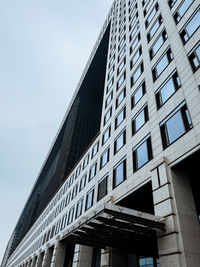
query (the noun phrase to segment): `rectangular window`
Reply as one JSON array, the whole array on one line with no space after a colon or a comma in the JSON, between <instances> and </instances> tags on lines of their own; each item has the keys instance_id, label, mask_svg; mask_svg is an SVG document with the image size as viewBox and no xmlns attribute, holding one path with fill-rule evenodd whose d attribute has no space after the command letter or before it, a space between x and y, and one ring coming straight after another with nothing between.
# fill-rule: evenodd
<instances>
[{"instance_id":1,"label":"rectangular window","mask_svg":"<svg viewBox=\"0 0 200 267\"><path fill-rule=\"evenodd\" d=\"M143 96L146 92L146 88L145 81L143 81L137 88L134 92L131 98L131 108L133 109L135 106Z\"/></svg>"},{"instance_id":2,"label":"rectangular window","mask_svg":"<svg viewBox=\"0 0 200 267\"><path fill-rule=\"evenodd\" d=\"M60 231L61 219L57 222L57 223L55 231L55 235Z\"/></svg>"},{"instance_id":3,"label":"rectangular window","mask_svg":"<svg viewBox=\"0 0 200 267\"><path fill-rule=\"evenodd\" d=\"M124 181L126 180L126 159L123 159L114 167L113 172L113 189L119 185Z\"/></svg>"},{"instance_id":4,"label":"rectangular window","mask_svg":"<svg viewBox=\"0 0 200 267\"><path fill-rule=\"evenodd\" d=\"M170 8L171 10L172 8L177 1L178 0L169 0L168 3L168 4Z\"/></svg>"},{"instance_id":5,"label":"rectangular window","mask_svg":"<svg viewBox=\"0 0 200 267\"><path fill-rule=\"evenodd\" d=\"M117 70L117 75L119 75L119 74L125 65L126 63L126 57L124 57L124 58L119 65L119 66Z\"/></svg>"},{"instance_id":6,"label":"rectangular window","mask_svg":"<svg viewBox=\"0 0 200 267\"><path fill-rule=\"evenodd\" d=\"M137 31L139 28L139 22L137 22L132 31L129 38L130 39L130 43L131 42L133 38L134 38L136 33L137 33Z\"/></svg>"},{"instance_id":7,"label":"rectangular window","mask_svg":"<svg viewBox=\"0 0 200 267\"><path fill-rule=\"evenodd\" d=\"M165 28L155 41L149 51L150 59L152 60L153 58L162 46L167 39L167 34Z\"/></svg>"},{"instance_id":8,"label":"rectangular window","mask_svg":"<svg viewBox=\"0 0 200 267\"><path fill-rule=\"evenodd\" d=\"M71 198L71 191L67 194L65 204L65 208L70 202Z\"/></svg>"},{"instance_id":9,"label":"rectangular window","mask_svg":"<svg viewBox=\"0 0 200 267\"><path fill-rule=\"evenodd\" d=\"M133 86L140 77L142 74L144 70L143 62L141 62L133 73L131 77L131 87Z\"/></svg>"},{"instance_id":10,"label":"rectangular window","mask_svg":"<svg viewBox=\"0 0 200 267\"><path fill-rule=\"evenodd\" d=\"M120 50L125 42L126 38L125 35L124 35L118 46L118 52Z\"/></svg>"},{"instance_id":11,"label":"rectangular window","mask_svg":"<svg viewBox=\"0 0 200 267\"><path fill-rule=\"evenodd\" d=\"M198 7L198 9L194 14L189 20L183 28L180 33L181 38L183 42L183 44L186 44L189 39L195 32L199 27L200 25L200 10Z\"/></svg>"},{"instance_id":12,"label":"rectangular window","mask_svg":"<svg viewBox=\"0 0 200 267\"><path fill-rule=\"evenodd\" d=\"M126 95L126 87L124 87L119 94L116 99L116 110L118 107L122 102Z\"/></svg>"},{"instance_id":13,"label":"rectangular window","mask_svg":"<svg viewBox=\"0 0 200 267\"><path fill-rule=\"evenodd\" d=\"M155 0L150 0L147 4L145 8L143 14L144 12L144 16L146 16L146 15L150 9L154 1Z\"/></svg>"},{"instance_id":14,"label":"rectangular window","mask_svg":"<svg viewBox=\"0 0 200 267\"><path fill-rule=\"evenodd\" d=\"M102 145L104 145L109 138L111 133L111 126L109 126L105 131L103 134L102 141Z\"/></svg>"},{"instance_id":15,"label":"rectangular window","mask_svg":"<svg viewBox=\"0 0 200 267\"><path fill-rule=\"evenodd\" d=\"M122 36L123 36L123 38L125 39L125 35L124 35L126 30L126 26L122 26L122 28L119 29L119 41L122 39ZM123 35L124 35L124 36Z\"/></svg>"},{"instance_id":16,"label":"rectangular window","mask_svg":"<svg viewBox=\"0 0 200 267\"><path fill-rule=\"evenodd\" d=\"M183 0L180 5L179 5L177 9L173 15L174 19L177 25L181 19L189 8L194 1L195 0Z\"/></svg>"},{"instance_id":17,"label":"rectangular window","mask_svg":"<svg viewBox=\"0 0 200 267\"><path fill-rule=\"evenodd\" d=\"M83 197L82 199L78 201L76 208L76 213L75 218L77 218L82 214L83 202Z\"/></svg>"},{"instance_id":18,"label":"rectangular window","mask_svg":"<svg viewBox=\"0 0 200 267\"><path fill-rule=\"evenodd\" d=\"M81 169L81 163L76 170L75 178L76 176L76 178L80 175Z\"/></svg>"},{"instance_id":19,"label":"rectangular window","mask_svg":"<svg viewBox=\"0 0 200 267\"><path fill-rule=\"evenodd\" d=\"M69 182L69 188L71 186L74 180L74 175L75 174L71 175Z\"/></svg>"},{"instance_id":20,"label":"rectangular window","mask_svg":"<svg viewBox=\"0 0 200 267\"><path fill-rule=\"evenodd\" d=\"M133 42L130 47L130 54L132 54L132 53L136 47L139 42L141 37L140 34L141 33L139 33Z\"/></svg>"},{"instance_id":21,"label":"rectangular window","mask_svg":"<svg viewBox=\"0 0 200 267\"><path fill-rule=\"evenodd\" d=\"M69 213L67 225L71 224L73 220L74 215L74 211L75 207L73 206L69 211Z\"/></svg>"},{"instance_id":22,"label":"rectangular window","mask_svg":"<svg viewBox=\"0 0 200 267\"><path fill-rule=\"evenodd\" d=\"M114 76L109 82L107 86L107 92L106 90L107 94L110 90L114 82Z\"/></svg>"},{"instance_id":23,"label":"rectangular window","mask_svg":"<svg viewBox=\"0 0 200 267\"><path fill-rule=\"evenodd\" d=\"M106 124L111 117L112 115L112 107L110 108L109 109L105 115L104 118L104 126Z\"/></svg>"},{"instance_id":24,"label":"rectangular window","mask_svg":"<svg viewBox=\"0 0 200 267\"><path fill-rule=\"evenodd\" d=\"M88 165L89 161L89 153L85 158L83 162L83 169Z\"/></svg>"},{"instance_id":25,"label":"rectangular window","mask_svg":"<svg viewBox=\"0 0 200 267\"><path fill-rule=\"evenodd\" d=\"M150 13L145 22L145 24L146 30L153 19L157 12L159 8L159 6L157 2L156 4Z\"/></svg>"},{"instance_id":26,"label":"rectangular window","mask_svg":"<svg viewBox=\"0 0 200 267\"><path fill-rule=\"evenodd\" d=\"M112 100L113 96L113 90L108 96L105 102L105 108L109 105Z\"/></svg>"},{"instance_id":27,"label":"rectangular window","mask_svg":"<svg viewBox=\"0 0 200 267\"><path fill-rule=\"evenodd\" d=\"M61 230L63 230L65 228L66 224L67 217L67 213L62 217Z\"/></svg>"},{"instance_id":28,"label":"rectangular window","mask_svg":"<svg viewBox=\"0 0 200 267\"><path fill-rule=\"evenodd\" d=\"M87 210L91 207L93 206L94 194L94 188L93 188L87 193L86 198L86 203L85 210Z\"/></svg>"},{"instance_id":29,"label":"rectangular window","mask_svg":"<svg viewBox=\"0 0 200 267\"><path fill-rule=\"evenodd\" d=\"M185 101L180 105L168 116L160 123L160 127L161 135L163 146L164 149L177 140L178 138L182 136L192 128L192 124L188 109L187 108Z\"/></svg>"},{"instance_id":30,"label":"rectangular window","mask_svg":"<svg viewBox=\"0 0 200 267\"><path fill-rule=\"evenodd\" d=\"M133 135L146 123L149 119L148 112L148 108L146 104L135 116L132 121L132 135Z\"/></svg>"},{"instance_id":31,"label":"rectangular window","mask_svg":"<svg viewBox=\"0 0 200 267\"><path fill-rule=\"evenodd\" d=\"M89 181L90 181L95 177L97 168L97 162L95 162L90 169L89 174Z\"/></svg>"},{"instance_id":32,"label":"rectangular window","mask_svg":"<svg viewBox=\"0 0 200 267\"><path fill-rule=\"evenodd\" d=\"M153 158L152 148L151 144L151 140L150 135L148 135L133 148L133 171L135 172L143 166Z\"/></svg>"},{"instance_id":33,"label":"rectangular window","mask_svg":"<svg viewBox=\"0 0 200 267\"><path fill-rule=\"evenodd\" d=\"M117 83L117 91L119 89L125 80L126 78L126 72L124 71L122 75L120 77Z\"/></svg>"},{"instance_id":34,"label":"rectangular window","mask_svg":"<svg viewBox=\"0 0 200 267\"><path fill-rule=\"evenodd\" d=\"M126 107L123 107L123 108L118 114L115 119L115 129L122 123L126 116Z\"/></svg>"},{"instance_id":35,"label":"rectangular window","mask_svg":"<svg viewBox=\"0 0 200 267\"><path fill-rule=\"evenodd\" d=\"M162 17L160 14L159 16L154 23L150 29L147 35L147 40L149 44L150 41L153 37L159 28L163 21Z\"/></svg>"},{"instance_id":36,"label":"rectangular window","mask_svg":"<svg viewBox=\"0 0 200 267\"><path fill-rule=\"evenodd\" d=\"M80 183L79 193L84 187L85 187L86 183L87 174L86 174L81 178Z\"/></svg>"},{"instance_id":37,"label":"rectangular window","mask_svg":"<svg viewBox=\"0 0 200 267\"><path fill-rule=\"evenodd\" d=\"M76 196L78 191L78 182L74 187L72 193L72 198L73 200Z\"/></svg>"},{"instance_id":38,"label":"rectangular window","mask_svg":"<svg viewBox=\"0 0 200 267\"><path fill-rule=\"evenodd\" d=\"M112 58L110 59L109 66L109 70L110 68L113 64L115 60L115 53Z\"/></svg>"},{"instance_id":39,"label":"rectangular window","mask_svg":"<svg viewBox=\"0 0 200 267\"><path fill-rule=\"evenodd\" d=\"M199 41L188 55L188 58L192 68L193 72L196 72L200 67L200 43Z\"/></svg>"},{"instance_id":40,"label":"rectangular window","mask_svg":"<svg viewBox=\"0 0 200 267\"><path fill-rule=\"evenodd\" d=\"M115 138L114 143L114 156L126 143L126 130L124 130Z\"/></svg>"},{"instance_id":41,"label":"rectangular window","mask_svg":"<svg viewBox=\"0 0 200 267\"><path fill-rule=\"evenodd\" d=\"M97 154L99 146L99 142L97 142L94 146L92 150L92 158Z\"/></svg>"},{"instance_id":42,"label":"rectangular window","mask_svg":"<svg viewBox=\"0 0 200 267\"><path fill-rule=\"evenodd\" d=\"M108 75L107 80L109 80L113 73L115 68L115 65L113 65L111 69L109 71Z\"/></svg>"},{"instance_id":43,"label":"rectangular window","mask_svg":"<svg viewBox=\"0 0 200 267\"><path fill-rule=\"evenodd\" d=\"M181 85L180 80L178 76L177 71L174 71L167 79L161 87L159 87L155 93L156 98L157 108L158 110L180 87Z\"/></svg>"},{"instance_id":44,"label":"rectangular window","mask_svg":"<svg viewBox=\"0 0 200 267\"><path fill-rule=\"evenodd\" d=\"M133 57L130 62L130 68L132 69L141 55L142 53L142 47L140 46L137 50L133 56Z\"/></svg>"},{"instance_id":45,"label":"rectangular window","mask_svg":"<svg viewBox=\"0 0 200 267\"><path fill-rule=\"evenodd\" d=\"M109 160L109 156L110 148L107 148L103 153L101 156L100 161L100 169L101 169L107 164Z\"/></svg>"},{"instance_id":46,"label":"rectangular window","mask_svg":"<svg viewBox=\"0 0 200 267\"><path fill-rule=\"evenodd\" d=\"M121 60L124 55L126 51L126 44L125 44L119 53L118 58L118 62Z\"/></svg>"},{"instance_id":47,"label":"rectangular window","mask_svg":"<svg viewBox=\"0 0 200 267\"><path fill-rule=\"evenodd\" d=\"M101 200L103 197L107 195L107 189L108 175L105 176L99 181L98 186L97 201Z\"/></svg>"},{"instance_id":48,"label":"rectangular window","mask_svg":"<svg viewBox=\"0 0 200 267\"><path fill-rule=\"evenodd\" d=\"M170 48L168 48L166 52L162 55L156 63L152 70L153 81L155 82L157 79L161 74L167 67L171 62L173 60L173 56Z\"/></svg>"},{"instance_id":49,"label":"rectangular window","mask_svg":"<svg viewBox=\"0 0 200 267\"><path fill-rule=\"evenodd\" d=\"M135 16L134 16L129 25L129 30L130 32L136 22L138 18L138 12L136 12Z\"/></svg>"}]
</instances>

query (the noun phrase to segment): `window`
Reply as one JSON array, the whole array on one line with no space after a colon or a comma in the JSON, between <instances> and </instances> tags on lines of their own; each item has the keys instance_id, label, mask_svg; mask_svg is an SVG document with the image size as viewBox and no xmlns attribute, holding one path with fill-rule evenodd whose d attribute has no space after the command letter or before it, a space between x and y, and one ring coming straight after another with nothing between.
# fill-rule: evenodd
<instances>
[{"instance_id":1,"label":"window","mask_svg":"<svg viewBox=\"0 0 200 267\"><path fill-rule=\"evenodd\" d=\"M168 3L168 4L171 10L172 6L173 7L177 0L169 0Z\"/></svg>"},{"instance_id":2,"label":"window","mask_svg":"<svg viewBox=\"0 0 200 267\"><path fill-rule=\"evenodd\" d=\"M147 4L145 9L144 10L143 14L144 12L144 16L146 16L146 15L150 9L154 1L155 0L150 0Z\"/></svg>"},{"instance_id":3,"label":"window","mask_svg":"<svg viewBox=\"0 0 200 267\"><path fill-rule=\"evenodd\" d=\"M129 22L134 16L135 11L136 13L137 8L137 4L136 4L133 9L132 9L130 14L129 17Z\"/></svg>"},{"instance_id":4,"label":"window","mask_svg":"<svg viewBox=\"0 0 200 267\"><path fill-rule=\"evenodd\" d=\"M125 40L125 36L124 33L125 35L126 26L123 27L123 24L122 27L122 28L119 29L119 42L122 38L122 35Z\"/></svg>"},{"instance_id":5,"label":"window","mask_svg":"<svg viewBox=\"0 0 200 267\"><path fill-rule=\"evenodd\" d=\"M151 143L151 140L150 135L148 135L138 144L133 149L133 170L134 172L141 168L143 166L153 158Z\"/></svg>"},{"instance_id":6,"label":"window","mask_svg":"<svg viewBox=\"0 0 200 267\"><path fill-rule=\"evenodd\" d=\"M59 220L56 225L55 234L56 235L60 230L61 220Z\"/></svg>"},{"instance_id":7,"label":"window","mask_svg":"<svg viewBox=\"0 0 200 267\"><path fill-rule=\"evenodd\" d=\"M99 146L99 142L97 142L94 146L92 150L92 158L97 154Z\"/></svg>"},{"instance_id":8,"label":"window","mask_svg":"<svg viewBox=\"0 0 200 267\"><path fill-rule=\"evenodd\" d=\"M183 42L184 45L195 32L199 27L200 25L200 9L198 9L193 16L186 24L182 30L181 29L180 35Z\"/></svg>"},{"instance_id":9,"label":"window","mask_svg":"<svg viewBox=\"0 0 200 267\"><path fill-rule=\"evenodd\" d=\"M109 156L110 148L107 148L107 150L103 152L102 156L101 154L100 163L100 169L101 169L107 164L109 160Z\"/></svg>"},{"instance_id":10,"label":"window","mask_svg":"<svg viewBox=\"0 0 200 267\"><path fill-rule=\"evenodd\" d=\"M105 142L109 139L111 132L111 126L109 126L105 131L102 138L102 145L106 143Z\"/></svg>"},{"instance_id":11,"label":"window","mask_svg":"<svg viewBox=\"0 0 200 267\"><path fill-rule=\"evenodd\" d=\"M75 218L77 218L82 214L83 202L83 197L82 199L78 201L76 208L76 213Z\"/></svg>"},{"instance_id":12,"label":"window","mask_svg":"<svg viewBox=\"0 0 200 267\"><path fill-rule=\"evenodd\" d=\"M62 217L61 229L59 230L63 230L64 229L66 225L67 213Z\"/></svg>"},{"instance_id":13,"label":"window","mask_svg":"<svg viewBox=\"0 0 200 267\"><path fill-rule=\"evenodd\" d=\"M85 158L83 162L83 169L88 165L89 161L89 153Z\"/></svg>"},{"instance_id":14,"label":"window","mask_svg":"<svg viewBox=\"0 0 200 267\"><path fill-rule=\"evenodd\" d=\"M115 137L114 144L114 154L115 154L125 145L126 141L126 130L123 130L117 137L116 139Z\"/></svg>"},{"instance_id":15,"label":"window","mask_svg":"<svg viewBox=\"0 0 200 267\"><path fill-rule=\"evenodd\" d=\"M67 225L71 224L73 220L74 214L74 205L69 211L69 213Z\"/></svg>"},{"instance_id":16,"label":"window","mask_svg":"<svg viewBox=\"0 0 200 267\"><path fill-rule=\"evenodd\" d=\"M71 196L71 191L67 194L65 204L65 208L70 202Z\"/></svg>"},{"instance_id":17,"label":"window","mask_svg":"<svg viewBox=\"0 0 200 267\"><path fill-rule=\"evenodd\" d=\"M139 33L133 42L130 47L130 54L132 54L132 53L139 42L141 37L140 34L141 33Z\"/></svg>"},{"instance_id":18,"label":"window","mask_svg":"<svg viewBox=\"0 0 200 267\"><path fill-rule=\"evenodd\" d=\"M133 73L133 75L131 77L131 87L134 85L139 78L143 72L144 71L143 62L141 62Z\"/></svg>"},{"instance_id":19,"label":"window","mask_svg":"<svg viewBox=\"0 0 200 267\"><path fill-rule=\"evenodd\" d=\"M104 117L104 125L105 125L112 115L112 106L107 112Z\"/></svg>"},{"instance_id":20,"label":"window","mask_svg":"<svg viewBox=\"0 0 200 267\"><path fill-rule=\"evenodd\" d=\"M167 34L165 28L155 41L149 51L150 58L152 61L152 59L156 54L162 46L166 40L167 38Z\"/></svg>"},{"instance_id":21,"label":"window","mask_svg":"<svg viewBox=\"0 0 200 267\"><path fill-rule=\"evenodd\" d=\"M51 230L50 238L52 238L54 235L56 225L54 225Z\"/></svg>"},{"instance_id":22,"label":"window","mask_svg":"<svg viewBox=\"0 0 200 267\"><path fill-rule=\"evenodd\" d=\"M168 48L168 49L165 53L165 54L161 56L161 57L155 65L153 69L152 68L153 81L155 82L157 79L170 63L172 61L173 57L172 53L170 48Z\"/></svg>"},{"instance_id":23,"label":"window","mask_svg":"<svg viewBox=\"0 0 200 267\"><path fill-rule=\"evenodd\" d=\"M91 181L94 177L96 175L97 163L98 162L95 162L90 169L89 174L89 181Z\"/></svg>"},{"instance_id":24,"label":"window","mask_svg":"<svg viewBox=\"0 0 200 267\"><path fill-rule=\"evenodd\" d=\"M80 183L79 193L83 188L84 188L86 184L86 180L87 174L86 174L81 178Z\"/></svg>"},{"instance_id":25,"label":"window","mask_svg":"<svg viewBox=\"0 0 200 267\"><path fill-rule=\"evenodd\" d=\"M119 106L125 97L126 95L126 87L124 87L119 94L116 99L116 108Z\"/></svg>"},{"instance_id":26,"label":"window","mask_svg":"<svg viewBox=\"0 0 200 267\"><path fill-rule=\"evenodd\" d=\"M75 174L76 178L80 175L81 169L81 163L76 170L76 176Z\"/></svg>"},{"instance_id":27,"label":"window","mask_svg":"<svg viewBox=\"0 0 200 267\"><path fill-rule=\"evenodd\" d=\"M124 71L122 75L120 77L117 83L117 91L119 89L125 80L126 78L126 72Z\"/></svg>"},{"instance_id":28,"label":"window","mask_svg":"<svg viewBox=\"0 0 200 267\"><path fill-rule=\"evenodd\" d=\"M101 200L103 197L107 195L107 189L108 175L105 176L99 181L98 186L97 201Z\"/></svg>"},{"instance_id":29,"label":"window","mask_svg":"<svg viewBox=\"0 0 200 267\"><path fill-rule=\"evenodd\" d=\"M69 183L69 188L71 186L74 180L74 173L70 178Z\"/></svg>"},{"instance_id":30,"label":"window","mask_svg":"<svg viewBox=\"0 0 200 267\"><path fill-rule=\"evenodd\" d=\"M164 150L166 148L184 134L192 128L192 124L188 109L187 108L185 101L179 105L171 114L160 123L160 128L163 146Z\"/></svg>"},{"instance_id":31,"label":"window","mask_svg":"<svg viewBox=\"0 0 200 267\"><path fill-rule=\"evenodd\" d=\"M112 101L113 95L113 90L108 96L105 103L105 107L107 107L110 103Z\"/></svg>"},{"instance_id":32,"label":"window","mask_svg":"<svg viewBox=\"0 0 200 267\"><path fill-rule=\"evenodd\" d=\"M131 31L131 29L132 29L134 25L137 20L138 16L138 12L136 12L136 13L129 25L129 31Z\"/></svg>"},{"instance_id":33,"label":"window","mask_svg":"<svg viewBox=\"0 0 200 267\"><path fill-rule=\"evenodd\" d=\"M115 58L115 53L112 58L110 59L109 66L109 70L110 68L114 62Z\"/></svg>"},{"instance_id":34,"label":"window","mask_svg":"<svg viewBox=\"0 0 200 267\"><path fill-rule=\"evenodd\" d=\"M115 65L113 65L113 66L110 70L108 74L108 78L107 79L109 80L113 73L115 68Z\"/></svg>"},{"instance_id":35,"label":"window","mask_svg":"<svg viewBox=\"0 0 200 267\"><path fill-rule=\"evenodd\" d=\"M125 180L126 180L126 159L123 159L114 167L113 172L113 188L117 187L120 184Z\"/></svg>"},{"instance_id":36,"label":"window","mask_svg":"<svg viewBox=\"0 0 200 267\"><path fill-rule=\"evenodd\" d=\"M119 53L118 58L118 62L121 60L124 55L126 51L126 44L125 44Z\"/></svg>"},{"instance_id":37,"label":"window","mask_svg":"<svg viewBox=\"0 0 200 267\"><path fill-rule=\"evenodd\" d=\"M72 198L73 200L76 196L78 191L78 182L74 187L72 193Z\"/></svg>"},{"instance_id":38,"label":"window","mask_svg":"<svg viewBox=\"0 0 200 267\"><path fill-rule=\"evenodd\" d=\"M120 50L125 42L126 38L125 35L124 35L118 46L118 52Z\"/></svg>"},{"instance_id":39,"label":"window","mask_svg":"<svg viewBox=\"0 0 200 267\"><path fill-rule=\"evenodd\" d=\"M133 57L130 62L130 68L132 69L141 55L142 53L142 47L140 46L137 50L133 56Z\"/></svg>"},{"instance_id":40,"label":"window","mask_svg":"<svg viewBox=\"0 0 200 267\"><path fill-rule=\"evenodd\" d=\"M148 113L148 109L146 104L135 116L132 121L132 135L134 135L145 123L149 120Z\"/></svg>"},{"instance_id":41,"label":"window","mask_svg":"<svg viewBox=\"0 0 200 267\"><path fill-rule=\"evenodd\" d=\"M107 86L107 94L109 92L114 82L114 78L112 78L109 82Z\"/></svg>"},{"instance_id":42,"label":"window","mask_svg":"<svg viewBox=\"0 0 200 267\"><path fill-rule=\"evenodd\" d=\"M143 96L146 92L146 90L145 81L143 81L137 88L133 94L131 98L131 106L132 110L134 106L135 108L135 106Z\"/></svg>"},{"instance_id":43,"label":"window","mask_svg":"<svg viewBox=\"0 0 200 267\"><path fill-rule=\"evenodd\" d=\"M139 24L137 21L137 23L132 31L130 35L130 43L131 41L135 36L136 33L139 28Z\"/></svg>"},{"instance_id":44,"label":"window","mask_svg":"<svg viewBox=\"0 0 200 267\"><path fill-rule=\"evenodd\" d=\"M181 85L180 80L178 76L177 71L174 71L170 76L164 83L161 87L159 87L155 93L157 106L158 110L180 87Z\"/></svg>"},{"instance_id":45,"label":"window","mask_svg":"<svg viewBox=\"0 0 200 267\"><path fill-rule=\"evenodd\" d=\"M85 210L87 210L91 207L93 206L94 192L94 188L93 188L87 193L86 198L86 203Z\"/></svg>"},{"instance_id":46,"label":"window","mask_svg":"<svg viewBox=\"0 0 200 267\"><path fill-rule=\"evenodd\" d=\"M145 22L145 27L147 28L153 19L157 12L159 8L159 6L157 2L156 4L150 13Z\"/></svg>"},{"instance_id":47,"label":"window","mask_svg":"<svg viewBox=\"0 0 200 267\"><path fill-rule=\"evenodd\" d=\"M181 19L189 8L194 1L195 0L185 0L181 2L181 3L174 14L173 15L174 19L177 25Z\"/></svg>"},{"instance_id":48,"label":"window","mask_svg":"<svg viewBox=\"0 0 200 267\"><path fill-rule=\"evenodd\" d=\"M153 37L159 28L162 23L163 19L162 21L162 17L160 14L159 16L154 23L149 31L147 35L147 40L149 44L150 41Z\"/></svg>"},{"instance_id":49,"label":"window","mask_svg":"<svg viewBox=\"0 0 200 267\"><path fill-rule=\"evenodd\" d=\"M199 69L200 65L200 43L199 41L188 55L188 58L192 68L193 72L195 72Z\"/></svg>"},{"instance_id":50,"label":"window","mask_svg":"<svg viewBox=\"0 0 200 267\"><path fill-rule=\"evenodd\" d=\"M117 70L117 76L119 74L125 65L126 63L126 57L124 57L124 58L121 62Z\"/></svg>"},{"instance_id":51,"label":"window","mask_svg":"<svg viewBox=\"0 0 200 267\"><path fill-rule=\"evenodd\" d=\"M125 118L126 116L126 107L124 107L118 114L115 119L115 129L120 125Z\"/></svg>"}]
</instances>

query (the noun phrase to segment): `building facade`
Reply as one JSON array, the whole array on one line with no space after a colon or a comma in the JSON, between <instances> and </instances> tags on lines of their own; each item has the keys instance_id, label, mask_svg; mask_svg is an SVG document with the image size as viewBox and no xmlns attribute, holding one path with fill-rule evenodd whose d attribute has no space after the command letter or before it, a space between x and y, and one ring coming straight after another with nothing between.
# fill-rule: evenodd
<instances>
[{"instance_id":1,"label":"building facade","mask_svg":"<svg viewBox=\"0 0 200 267\"><path fill-rule=\"evenodd\" d=\"M61 126L41 170L8 244L1 267L118 267L161 266L200 267L200 226L199 169L198 165L200 157L200 4L198 0L114 0L110 11L81 78Z\"/></svg>"}]
</instances>

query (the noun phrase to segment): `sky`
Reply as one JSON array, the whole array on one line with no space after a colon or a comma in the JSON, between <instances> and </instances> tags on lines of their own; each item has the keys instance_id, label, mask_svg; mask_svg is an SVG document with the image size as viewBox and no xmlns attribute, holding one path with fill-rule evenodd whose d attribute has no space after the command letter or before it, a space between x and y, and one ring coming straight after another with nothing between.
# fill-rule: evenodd
<instances>
[{"instance_id":1,"label":"sky","mask_svg":"<svg viewBox=\"0 0 200 267\"><path fill-rule=\"evenodd\" d=\"M0 264L4 253L5 248L33 185L60 125L79 80L111 6L113 0L75 0L71 1L63 0L0 0L0 7L0 125Z\"/></svg>"}]
</instances>

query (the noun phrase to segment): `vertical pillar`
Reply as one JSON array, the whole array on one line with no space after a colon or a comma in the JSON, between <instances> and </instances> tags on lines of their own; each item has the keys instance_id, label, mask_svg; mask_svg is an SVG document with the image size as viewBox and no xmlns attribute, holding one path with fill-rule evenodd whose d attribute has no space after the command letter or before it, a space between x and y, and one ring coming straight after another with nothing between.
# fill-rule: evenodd
<instances>
[{"instance_id":1,"label":"vertical pillar","mask_svg":"<svg viewBox=\"0 0 200 267\"><path fill-rule=\"evenodd\" d=\"M65 244L60 242L58 238L57 241L54 247L52 258L51 265L49 266L54 267L63 267L65 259L66 249L66 248Z\"/></svg>"},{"instance_id":2,"label":"vertical pillar","mask_svg":"<svg viewBox=\"0 0 200 267\"><path fill-rule=\"evenodd\" d=\"M32 261L31 267L35 267L36 265L37 256L35 254Z\"/></svg>"},{"instance_id":3,"label":"vertical pillar","mask_svg":"<svg viewBox=\"0 0 200 267\"><path fill-rule=\"evenodd\" d=\"M50 247L50 249L47 245L47 248L44 254L44 258L43 260L42 267L50 267L52 259L53 253L53 247Z\"/></svg>"},{"instance_id":4,"label":"vertical pillar","mask_svg":"<svg viewBox=\"0 0 200 267\"><path fill-rule=\"evenodd\" d=\"M101 267L111 267L111 249L109 248L105 248L107 249L102 249L101 252Z\"/></svg>"},{"instance_id":5,"label":"vertical pillar","mask_svg":"<svg viewBox=\"0 0 200 267\"><path fill-rule=\"evenodd\" d=\"M79 245L76 245L75 247L73 263L73 267L90 267L92 263L92 256L93 248L91 247Z\"/></svg>"},{"instance_id":6,"label":"vertical pillar","mask_svg":"<svg viewBox=\"0 0 200 267\"><path fill-rule=\"evenodd\" d=\"M44 252L41 253L41 251L37 258L36 265L34 266L38 267L42 267L43 260L44 256Z\"/></svg>"}]
</instances>

